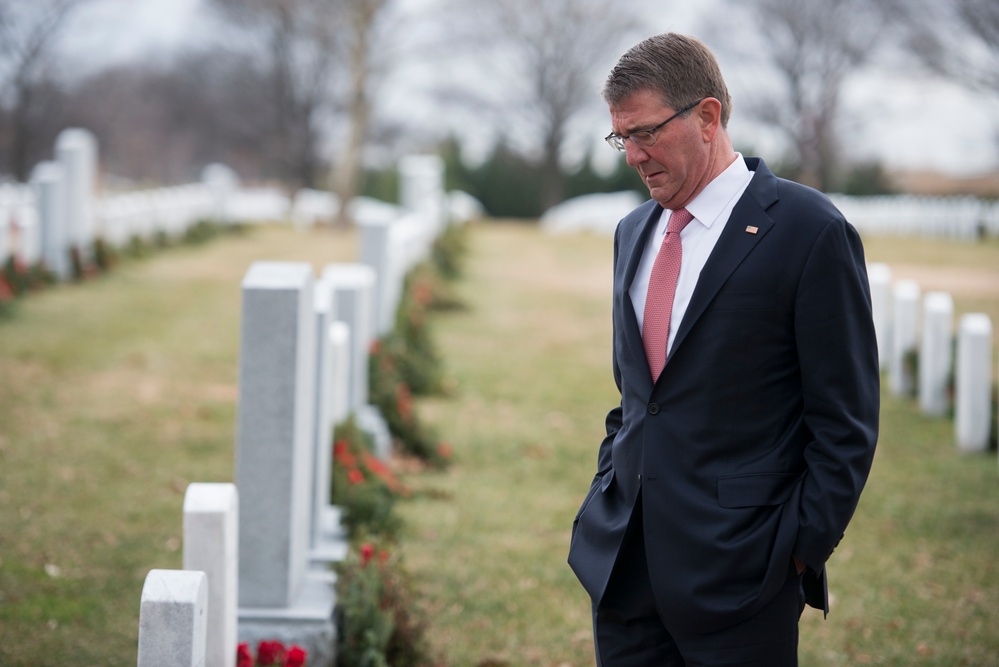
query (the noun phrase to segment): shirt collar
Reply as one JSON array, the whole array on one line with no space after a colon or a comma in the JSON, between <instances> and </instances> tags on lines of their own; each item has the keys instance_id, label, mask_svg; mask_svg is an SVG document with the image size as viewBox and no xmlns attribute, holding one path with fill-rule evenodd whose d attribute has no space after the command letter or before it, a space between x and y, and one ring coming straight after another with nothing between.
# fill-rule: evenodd
<instances>
[{"instance_id":1,"label":"shirt collar","mask_svg":"<svg viewBox=\"0 0 999 667\"><path fill-rule=\"evenodd\" d=\"M740 153L736 153L736 159L725 170L709 183L705 187L686 207L696 220L706 227L710 228L734 197L743 191L746 182L752 177L752 173L748 168L743 157ZM668 220L670 211L664 211L664 219ZM661 233L665 234L665 227Z\"/></svg>"}]
</instances>

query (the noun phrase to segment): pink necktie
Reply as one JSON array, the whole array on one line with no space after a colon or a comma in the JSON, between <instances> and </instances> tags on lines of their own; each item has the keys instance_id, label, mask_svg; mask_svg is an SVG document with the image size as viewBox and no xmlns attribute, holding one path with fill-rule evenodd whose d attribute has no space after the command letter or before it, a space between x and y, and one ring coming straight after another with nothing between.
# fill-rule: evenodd
<instances>
[{"instance_id":1,"label":"pink necktie","mask_svg":"<svg viewBox=\"0 0 999 667\"><path fill-rule=\"evenodd\" d=\"M692 214L684 208L672 212L668 222L666 234L656 258L652 269L644 311L642 338L653 382L657 380L665 364L672 308L681 264L682 248L680 233L693 218Z\"/></svg>"}]
</instances>

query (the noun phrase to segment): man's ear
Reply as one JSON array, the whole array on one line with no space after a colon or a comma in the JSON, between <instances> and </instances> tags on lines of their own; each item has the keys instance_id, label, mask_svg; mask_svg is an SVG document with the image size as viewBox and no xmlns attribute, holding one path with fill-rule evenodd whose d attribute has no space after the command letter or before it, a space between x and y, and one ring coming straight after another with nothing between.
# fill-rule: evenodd
<instances>
[{"instance_id":1,"label":"man's ear","mask_svg":"<svg viewBox=\"0 0 999 667\"><path fill-rule=\"evenodd\" d=\"M698 106L695 112L696 113L702 128L702 138L707 143L713 141L715 135L721 125L721 105L720 101L712 97L707 97Z\"/></svg>"}]
</instances>

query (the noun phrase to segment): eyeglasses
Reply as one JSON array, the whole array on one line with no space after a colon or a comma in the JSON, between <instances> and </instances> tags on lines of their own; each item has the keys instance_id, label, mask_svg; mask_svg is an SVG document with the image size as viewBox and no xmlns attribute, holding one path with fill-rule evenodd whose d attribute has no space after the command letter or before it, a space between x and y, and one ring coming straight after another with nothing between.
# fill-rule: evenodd
<instances>
[{"instance_id":1,"label":"eyeglasses","mask_svg":"<svg viewBox=\"0 0 999 667\"><path fill-rule=\"evenodd\" d=\"M702 98L678 111L661 123L650 129L637 131L625 136L619 135L613 132L604 139L611 147L621 151L626 151L626 140L630 140L640 146L647 148L653 146L656 141L655 133L661 129L671 121L689 111L702 102L706 98Z\"/></svg>"}]
</instances>

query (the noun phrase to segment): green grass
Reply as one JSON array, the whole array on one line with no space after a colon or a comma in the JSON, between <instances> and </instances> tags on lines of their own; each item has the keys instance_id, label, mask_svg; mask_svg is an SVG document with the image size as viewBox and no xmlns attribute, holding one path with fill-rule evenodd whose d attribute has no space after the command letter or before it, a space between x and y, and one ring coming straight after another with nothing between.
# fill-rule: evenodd
<instances>
[{"instance_id":1,"label":"green grass","mask_svg":"<svg viewBox=\"0 0 999 667\"><path fill-rule=\"evenodd\" d=\"M264 228L249 235L195 247L176 248L139 262L127 262L103 278L81 285L68 285L34 295L19 303L13 319L0 324L0 665L135 665L141 585L149 568L180 568L183 494L188 483L232 480L241 278L254 259L308 260L318 267L329 261L353 261L356 243L351 235L307 234Z\"/></svg>"},{"instance_id":2,"label":"green grass","mask_svg":"<svg viewBox=\"0 0 999 667\"><path fill-rule=\"evenodd\" d=\"M610 239L588 236L546 236L531 228L510 225L477 228L463 294L473 309L438 319L437 334L458 387L455 397L423 403L424 414L450 437L460 464L447 474L423 476L411 483L434 492L403 505L408 528L401 546L435 624L435 644L453 665L503 664L556 666L593 664L588 600L565 563L572 519L592 476L605 413L617 399L610 377ZM855 519L829 567L834 605L828 621L809 609L802 622L801 657L802 665L990 665L999 663L999 568L999 473L994 455L959 457L954 450L952 422L920 417L912 400L885 399L880 447L871 480ZM990 279L999 264L999 243L973 245L891 239L869 239L868 258L903 267L910 277L949 262L988 287L955 294L957 314L984 303L999 323L999 280Z\"/></svg>"},{"instance_id":3,"label":"green grass","mask_svg":"<svg viewBox=\"0 0 999 667\"><path fill-rule=\"evenodd\" d=\"M0 322L0 666L135 665L140 590L148 569L179 567L183 494L189 482L232 480L241 278L252 260L355 261L357 244L353 234L264 227L245 237L221 239L200 247L176 249L123 266L96 281L49 290L21 302L12 320ZM589 603L565 562L571 520L591 478L604 415L617 399L610 374L611 240L592 236L547 236L531 225L497 224L473 228L466 277L457 288L469 308L435 315L433 330L455 390L447 397L420 400L421 415L454 447L456 463L446 472L410 472L405 479L418 493L400 505L405 524L399 547L432 625L431 642L453 667L493 664L557 666L592 664ZM881 441L872 477L855 519L829 567L834 606L828 621L808 611L801 626L803 666L863 665L993 665L999 655L999 469L994 455L958 456L950 421L922 418L911 400L885 399ZM954 293L957 314L981 305L999 325L999 245L868 239L868 258L928 276L925 290L952 279L941 267L951 267L976 287Z\"/></svg>"}]
</instances>

